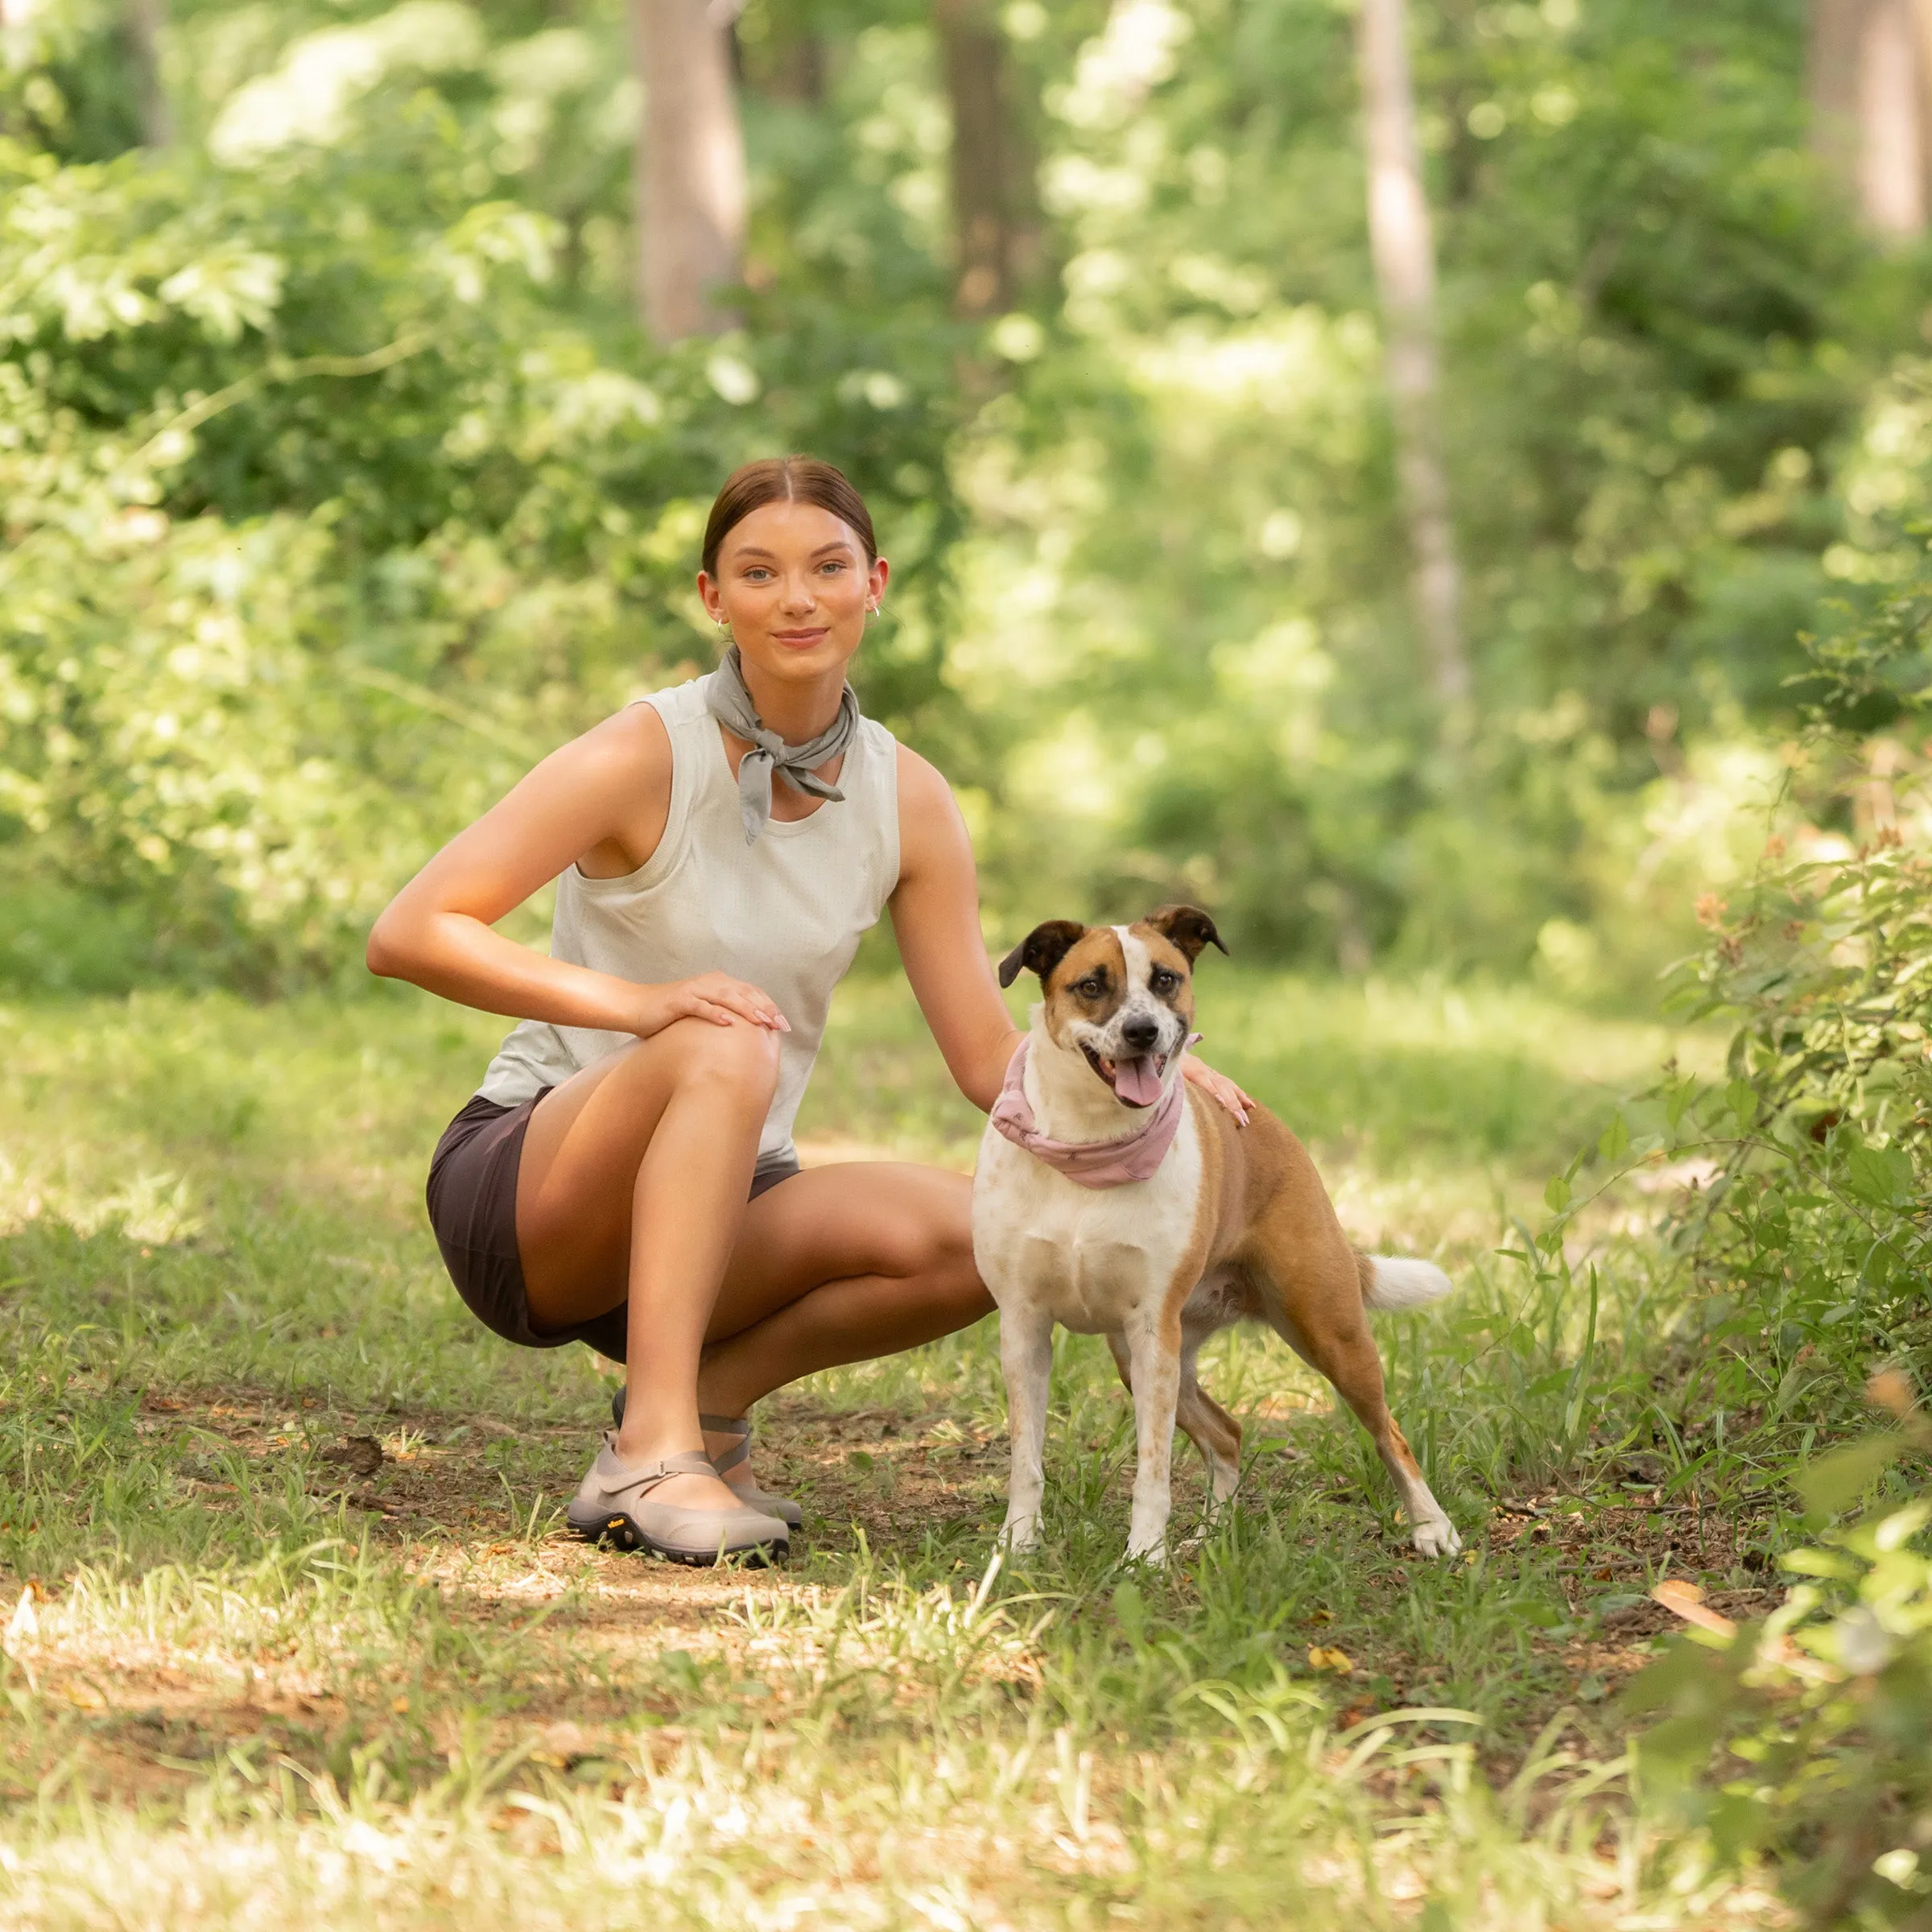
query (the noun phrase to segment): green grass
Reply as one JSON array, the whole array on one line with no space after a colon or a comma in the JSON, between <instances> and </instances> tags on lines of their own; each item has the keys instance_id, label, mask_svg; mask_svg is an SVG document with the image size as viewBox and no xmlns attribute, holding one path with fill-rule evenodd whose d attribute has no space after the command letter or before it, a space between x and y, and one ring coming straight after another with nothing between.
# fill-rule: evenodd
<instances>
[{"instance_id":1,"label":"green grass","mask_svg":"<svg viewBox=\"0 0 1932 1932\"><path fill-rule=\"evenodd\" d=\"M1122 1569L1131 1416L1097 1343L1060 1339L1045 1549L1018 1567L992 1563L1005 1483L1004 1408L993 1324L908 1356L814 1379L767 1406L766 1466L811 1513L810 1541L779 1573L693 1573L579 1547L558 1533L609 1384L586 1351L514 1352L466 1315L444 1280L419 1204L429 1146L477 1078L501 1026L410 995L258 1007L212 995L0 1006L0 1564L10 1576L0 1709L0 1916L34 1926L619 1925L1145 1926L1697 1924L1752 1910L1646 1840L1625 1806L1613 1695L1665 1621L1645 1592L1668 1571L1748 1613L1785 1522L1765 1472L1804 1381L1724 1429L1695 1410L1696 1302L1649 1230L1653 1196L1605 1204L1572 1261L1533 1271L1497 1253L1553 1170L1669 1055L1712 1067L1715 1042L1573 1011L1524 990L1332 985L1209 968L1201 1001L1207 1051L1304 1134L1359 1240L1439 1256L1460 1284L1451 1302L1381 1329L1397 1412L1469 1546L1454 1564L1412 1561L1384 1476L1323 1384L1260 1336L1222 1337L1203 1377L1248 1426L1249 1472L1237 1505L1208 1522L1191 1451L1177 1459L1181 1557L1164 1576ZM842 993L800 1138L819 1158L871 1150L968 1165L979 1117L951 1092L902 985L859 980ZM369 1436L386 1455L366 1476L341 1459Z\"/></svg>"}]
</instances>

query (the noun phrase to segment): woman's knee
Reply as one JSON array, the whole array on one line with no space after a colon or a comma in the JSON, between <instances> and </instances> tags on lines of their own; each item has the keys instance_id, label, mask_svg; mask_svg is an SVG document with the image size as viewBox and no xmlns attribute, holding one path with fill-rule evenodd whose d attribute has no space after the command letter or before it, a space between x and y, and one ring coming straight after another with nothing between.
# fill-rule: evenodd
<instances>
[{"instance_id":1,"label":"woman's knee","mask_svg":"<svg viewBox=\"0 0 1932 1932\"><path fill-rule=\"evenodd\" d=\"M943 1294L972 1311L971 1319L992 1308L991 1298L980 1278L974 1257L971 1227L969 1187L961 1187L936 1206L938 1210L923 1220L919 1230L916 1270L935 1282Z\"/></svg>"},{"instance_id":2,"label":"woman's knee","mask_svg":"<svg viewBox=\"0 0 1932 1932\"><path fill-rule=\"evenodd\" d=\"M779 1064L778 1036L769 1030L737 1020L723 1027L710 1021L687 1018L677 1021L656 1036L672 1063L674 1081L679 1087L700 1086L724 1088L762 1111L768 1108L776 1089Z\"/></svg>"}]
</instances>

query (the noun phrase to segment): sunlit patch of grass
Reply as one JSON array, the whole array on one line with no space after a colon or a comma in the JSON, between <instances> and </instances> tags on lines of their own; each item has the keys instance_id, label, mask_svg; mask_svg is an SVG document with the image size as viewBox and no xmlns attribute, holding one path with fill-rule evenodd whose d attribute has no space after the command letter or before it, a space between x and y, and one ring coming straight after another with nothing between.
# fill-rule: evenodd
<instances>
[{"instance_id":1,"label":"sunlit patch of grass","mask_svg":"<svg viewBox=\"0 0 1932 1932\"><path fill-rule=\"evenodd\" d=\"M698 1924L948 1926L1252 1922L1604 1925L1751 1922L1752 1902L1659 1864L1635 1835L1607 1692L1649 1652L1643 1591L1667 1570L1748 1598L1779 1516L1744 1456L1686 1439L1636 1488L1620 1458L1651 1442L1652 1377L1685 1321L1684 1284L1637 1214L1595 1235L1596 1327L1585 1275L1501 1258L1506 1225L1623 1088L1708 1044L1510 994L1312 983L1214 964L1201 996L1210 1051L1309 1138L1358 1238L1441 1255L1459 1292L1418 1317L1378 1319L1397 1412L1471 1546L1456 1564L1414 1561L1384 1475L1328 1388L1270 1337L1228 1334L1207 1352L1203 1378L1248 1426L1243 1492L1212 1515L1191 1450L1177 1455L1174 1565L1164 1573L1123 1566L1132 1413L1098 1343L1059 1339L1045 1544L1022 1563L993 1563L1005 1483L1005 1402L993 1326L815 1379L766 1405L759 1442L767 1479L803 1498L811 1533L781 1571L691 1572L589 1549L559 1534L557 1511L590 1449L609 1381L585 1351L512 1352L467 1315L444 1280L419 1207L428 1148L480 1073L500 1026L409 996L259 1008L217 996L14 1005L0 1014L0 1881L10 1918L38 1926L554 1925ZM807 1145L969 1163L980 1120L949 1088L903 986L858 980L844 991L802 1132Z\"/></svg>"}]
</instances>

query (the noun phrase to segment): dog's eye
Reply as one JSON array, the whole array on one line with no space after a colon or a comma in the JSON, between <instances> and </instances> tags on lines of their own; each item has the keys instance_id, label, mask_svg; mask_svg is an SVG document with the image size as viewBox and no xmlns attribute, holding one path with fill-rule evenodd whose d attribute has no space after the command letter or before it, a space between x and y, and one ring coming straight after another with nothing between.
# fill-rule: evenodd
<instances>
[{"instance_id":1,"label":"dog's eye","mask_svg":"<svg viewBox=\"0 0 1932 1932\"><path fill-rule=\"evenodd\" d=\"M1150 975L1150 989L1158 995L1166 995L1175 990L1181 983L1180 976L1165 968L1156 968Z\"/></svg>"},{"instance_id":2,"label":"dog's eye","mask_svg":"<svg viewBox=\"0 0 1932 1932\"><path fill-rule=\"evenodd\" d=\"M1099 998L1105 992L1106 982L1104 976L1097 973L1090 976L1077 984L1075 989L1082 997L1091 1000Z\"/></svg>"}]
</instances>

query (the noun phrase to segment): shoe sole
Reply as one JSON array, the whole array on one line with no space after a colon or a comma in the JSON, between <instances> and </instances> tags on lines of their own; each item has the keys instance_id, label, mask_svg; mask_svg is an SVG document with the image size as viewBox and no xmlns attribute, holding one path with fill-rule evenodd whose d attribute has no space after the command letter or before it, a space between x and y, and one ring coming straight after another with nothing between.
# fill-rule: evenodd
<instances>
[{"instance_id":1,"label":"shoe sole","mask_svg":"<svg viewBox=\"0 0 1932 1932\"><path fill-rule=\"evenodd\" d=\"M789 1540L782 1539L721 1551L697 1552L667 1545L650 1536L625 1513L614 1510L601 1514L595 1521L580 1521L567 1512L567 1522L574 1536L595 1546L612 1546L628 1552L642 1551L691 1567L715 1567L722 1558L741 1558L748 1567L770 1567L789 1554Z\"/></svg>"}]
</instances>

